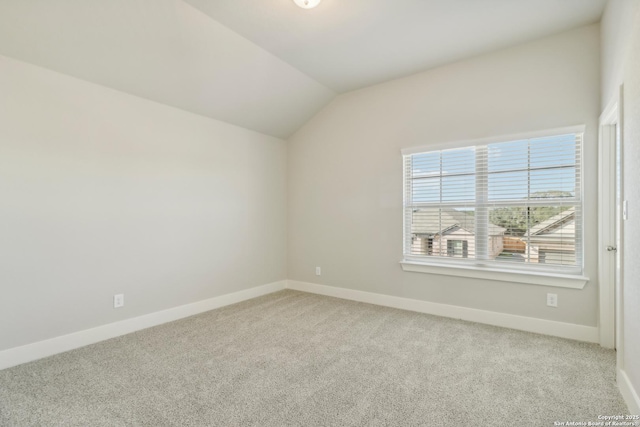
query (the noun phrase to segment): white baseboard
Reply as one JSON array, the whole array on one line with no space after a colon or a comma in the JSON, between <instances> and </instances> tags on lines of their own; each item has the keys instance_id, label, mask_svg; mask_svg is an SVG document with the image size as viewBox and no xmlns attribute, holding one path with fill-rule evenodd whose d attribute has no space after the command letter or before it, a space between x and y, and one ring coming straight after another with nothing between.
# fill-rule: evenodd
<instances>
[{"instance_id":1,"label":"white baseboard","mask_svg":"<svg viewBox=\"0 0 640 427\"><path fill-rule=\"evenodd\" d=\"M9 349L0 352L0 370L74 349L98 342L187 317L218 308L247 300L285 289L287 281L280 281L196 302L101 326Z\"/></svg>"},{"instance_id":2,"label":"white baseboard","mask_svg":"<svg viewBox=\"0 0 640 427\"><path fill-rule=\"evenodd\" d=\"M635 415L640 415L640 398L638 393L633 386L625 371L618 369L617 372L617 381L618 387L629 410L629 413Z\"/></svg>"},{"instance_id":3,"label":"white baseboard","mask_svg":"<svg viewBox=\"0 0 640 427\"><path fill-rule=\"evenodd\" d=\"M393 296L349 289L296 281L287 280L287 288L289 289L329 296L417 312L458 319L542 334L581 341L599 343L599 331L597 327L593 327L509 314L476 309Z\"/></svg>"},{"instance_id":4,"label":"white baseboard","mask_svg":"<svg viewBox=\"0 0 640 427\"><path fill-rule=\"evenodd\" d=\"M217 297L85 330L22 346L0 351L0 370L133 332L194 315L214 309L254 298L287 288L295 290L384 306L487 324L583 341L597 343L599 338L598 328L534 318L443 304L354 290L289 280L276 282ZM623 380L619 380L621 391L628 405L633 401L638 409L638 397L626 376L623 372ZM625 386L626 394L622 391Z\"/></svg>"}]
</instances>

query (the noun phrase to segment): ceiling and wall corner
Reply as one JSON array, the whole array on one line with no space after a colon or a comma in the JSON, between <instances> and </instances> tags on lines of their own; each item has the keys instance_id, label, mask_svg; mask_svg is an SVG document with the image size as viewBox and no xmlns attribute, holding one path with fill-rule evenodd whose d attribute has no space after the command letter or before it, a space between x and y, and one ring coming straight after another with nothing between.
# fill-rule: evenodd
<instances>
[{"instance_id":1,"label":"ceiling and wall corner","mask_svg":"<svg viewBox=\"0 0 640 427\"><path fill-rule=\"evenodd\" d=\"M627 57L627 51L631 42L635 16L640 8L640 0L615 0L608 2L602 16L601 27L601 49L602 53L601 70L601 106L603 110L618 94L619 88L623 81L624 63Z\"/></svg>"},{"instance_id":2,"label":"ceiling and wall corner","mask_svg":"<svg viewBox=\"0 0 640 427\"><path fill-rule=\"evenodd\" d=\"M289 0L269 0L258 2L247 0L222 1L208 0L29 0L1 0L0 5L0 54L155 101L276 137L288 138L339 93L353 90L452 62L598 21L607 0L485 0L478 2L459 0L325 0L316 8L304 11Z\"/></svg>"},{"instance_id":3,"label":"ceiling and wall corner","mask_svg":"<svg viewBox=\"0 0 640 427\"><path fill-rule=\"evenodd\" d=\"M115 89L280 138L288 136L334 97L333 92L277 57L232 31L181 0L72 0L38 1L4 0L0 2L0 54L4 55Z\"/></svg>"}]
</instances>

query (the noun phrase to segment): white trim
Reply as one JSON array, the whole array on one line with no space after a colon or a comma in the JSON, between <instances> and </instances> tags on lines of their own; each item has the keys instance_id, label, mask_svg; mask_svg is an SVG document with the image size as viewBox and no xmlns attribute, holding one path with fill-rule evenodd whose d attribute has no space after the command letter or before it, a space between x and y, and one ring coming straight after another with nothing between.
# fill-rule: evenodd
<instances>
[{"instance_id":1,"label":"white trim","mask_svg":"<svg viewBox=\"0 0 640 427\"><path fill-rule=\"evenodd\" d=\"M586 284L590 279L586 276L532 271L517 271L486 267L458 265L452 266L429 264L405 260L400 262L403 271L472 278L519 283L556 287L579 289L583 289Z\"/></svg>"},{"instance_id":2,"label":"white trim","mask_svg":"<svg viewBox=\"0 0 640 427\"><path fill-rule=\"evenodd\" d=\"M0 352L0 370L81 347L144 329L180 319L275 292L285 289L286 281L280 281L264 285L168 309L133 318L124 320L77 332L5 350Z\"/></svg>"},{"instance_id":3,"label":"white trim","mask_svg":"<svg viewBox=\"0 0 640 427\"><path fill-rule=\"evenodd\" d=\"M287 288L295 290L383 306L475 322L536 333L594 343L597 343L599 335L597 327L573 324L542 319L456 306L406 298L355 290L290 280L287 280Z\"/></svg>"},{"instance_id":4,"label":"white trim","mask_svg":"<svg viewBox=\"0 0 640 427\"><path fill-rule=\"evenodd\" d=\"M616 99L612 99L602 112L599 118L599 122L602 124L609 124L618 122L618 103Z\"/></svg>"},{"instance_id":5,"label":"white trim","mask_svg":"<svg viewBox=\"0 0 640 427\"><path fill-rule=\"evenodd\" d=\"M617 372L617 376L616 380L618 385L619 390L629 410L629 414L640 415L640 398L638 392L634 388L632 384L625 371L618 369Z\"/></svg>"},{"instance_id":6,"label":"white trim","mask_svg":"<svg viewBox=\"0 0 640 427\"><path fill-rule=\"evenodd\" d=\"M618 220L618 233L619 244L617 253L618 257L616 269L615 298L615 331L617 362L617 369L625 371L625 343L624 324L625 320L624 305L624 282L625 278L624 271L625 222L619 215ZM617 100L618 110L617 145L620 151L619 154L621 161L619 165L620 169L620 193L621 203L624 203L625 198L624 169L624 145L624 88L621 84L618 91Z\"/></svg>"},{"instance_id":7,"label":"white trim","mask_svg":"<svg viewBox=\"0 0 640 427\"><path fill-rule=\"evenodd\" d=\"M420 179L413 176L412 158L415 153L434 152L434 147L419 147L403 149L404 207L403 239L404 245L404 259L401 263L403 270L408 271L468 277L478 277L492 279L491 272L502 276L498 280L511 282L536 284L577 289L583 289L589 279L583 276L584 256L583 250L584 222L582 218L584 205L583 176L582 155L585 125L533 132L457 143L466 147L472 146L476 147L475 180L475 198L472 203L462 200L455 202L414 202L411 187L413 179ZM575 227L576 259L578 265L564 268L553 269L536 264L531 270L527 269L535 265L523 265L519 268L510 268L494 265L486 265L491 261L488 256L487 242L488 208L493 207L522 205L523 201L513 199L497 202L489 202L487 178L491 175L487 163L488 156L486 152L487 144L503 140L511 141L518 140L529 140L547 135L557 136L562 134L571 135L575 138L576 150L576 194L572 199L559 201L561 205L567 203L576 209ZM442 262L415 258L411 252L411 243L412 213L416 208L427 207L441 208L445 206L453 207L470 206L475 208L475 257L471 257L476 262L476 266L470 266L462 260L455 260L461 270L450 268ZM547 205L556 199L532 202L526 201L528 205ZM440 159L440 174L432 175L442 177L442 159Z\"/></svg>"},{"instance_id":8,"label":"white trim","mask_svg":"<svg viewBox=\"0 0 640 427\"><path fill-rule=\"evenodd\" d=\"M618 107L617 102L611 102L600 117L599 153L598 206L598 223L599 241L598 245L599 273L599 315L600 345L607 348L614 348L616 343L615 336L615 292L614 287L616 279L616 256L620 256L621 247L616 255L605 250L608 245L617 246L615 233L616 209L616 136L615 127L618 123Z\"/></svg>"},{"instance_id":9,"label":"white trim","mask_svg":"<svg viewBox=\"0 0 640 427\"><path fill-rule=\"evenodd\" d=\"M496 143L514 141L525 139L539 138L558 135L584 133L586 129L586 125L578 125L574 126L545 130L527 132L507 135L499 135L494 137L490 137L460 141L454 141L425 145L408 147L401 149L402 155L409 155L428 151L432 151L444 149L467 147L492 143Z\"/></svg>"}]
</instances>

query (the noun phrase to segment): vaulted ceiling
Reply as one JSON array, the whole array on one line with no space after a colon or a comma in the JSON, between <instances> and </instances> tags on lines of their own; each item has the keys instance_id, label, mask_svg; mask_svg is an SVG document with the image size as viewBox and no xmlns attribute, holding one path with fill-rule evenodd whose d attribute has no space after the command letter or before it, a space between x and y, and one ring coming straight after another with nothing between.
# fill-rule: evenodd
<instances>
[{"instance_id":1,"label":"vaulted ceiling","mask_svg":"<svg viewBox=\"0 0 640 427\"><path fill-rule=\"evenodd\" d=\"M303 10L288 0L0 0L0 54L8 56L112 88L277 137L287 138L337 94L406 75L471 56L524 42L599 20L606 0L325 0L315 9Z\"/></svg>"},{"instance_id":2,"label":"vaulted ceiling","mask_svg":"<svg viewBox=\"0 0 640 427\"><path fill-rule=\"evenodd\" d=\"M294 7L292 0L240 0L226 1L204 0L185 0L214 19L279 57L338 93L352 90L406 75L464 58L510 46L583 25L598 22L607 0L323 0L316 9L306 10Z\"/></svg>"}]
</instances>

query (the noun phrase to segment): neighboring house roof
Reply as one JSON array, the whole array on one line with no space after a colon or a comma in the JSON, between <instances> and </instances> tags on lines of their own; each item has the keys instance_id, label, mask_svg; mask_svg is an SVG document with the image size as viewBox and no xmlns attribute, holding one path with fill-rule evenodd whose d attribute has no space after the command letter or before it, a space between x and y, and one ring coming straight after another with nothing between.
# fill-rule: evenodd
<instances>
[{"instance_id":1,"label":"neighboring house roof","mask_svg":"<svg viewBox=\"0 0 640 427\"><path fill-rule=\"evenodd\" d=\"M565 238L575 235L575 207L572 207L542 222L531 228L525 233L525 237L544 239Z\"/></svg>"},{"instance_id":2,"label":"neighboring house roof","mask_svg":"<svg viewBox=\"0 0 640 427\"><path fill-rule=\"evenodd\" d=\"M463 229L471 234L475 234L475 216L473 211L457 211L454 209L421 209L413 212L412 231L413 234L433 235L440 234L446 234L457 229ZM494 236L503 235L506 229L502 227L490 224L489 229L489 235Z\"/></svg>"}]
</instances>

